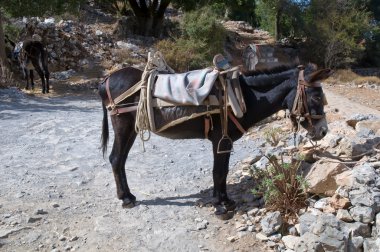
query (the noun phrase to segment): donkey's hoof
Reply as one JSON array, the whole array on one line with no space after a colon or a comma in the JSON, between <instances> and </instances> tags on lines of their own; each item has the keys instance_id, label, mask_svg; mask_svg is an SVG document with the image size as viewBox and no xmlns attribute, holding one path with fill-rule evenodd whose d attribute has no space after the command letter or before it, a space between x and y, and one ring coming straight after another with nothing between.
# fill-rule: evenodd
<instances>
[{"instance_id":1,"label":"donkey's hoof","mask_svg":"<svg viewBox=\"0 0 380 252\"><path fill-rule=\"evenodd\" d=\"M236 206L236 204L234 200L230 200L222 202L222 205L225 207L227 211L231 211L235 210Z\"/></svg>"},{"instance_id":2,"label":"donkey's hoof","mask_svg":"<svg viewBox=\"0 0 380 252\"><path fill-rule=\"evenodd\" d=\"M234 212L232 211L228 211L225 207L221 206L217 206L219 207L216 207L214 213L217 218L223 220L228 220L232 218L234 214Z\"/></svg>"},{"instance_id":3,"label":"donkey's hoof","mask_svg":"<svg viewBox=\"0 0 380 252\"><path fill-rule=\"evenodd\" d=\"M123 200L122 207L125 208L134 208L132 207L136 206L136 202L135 200L131 200L127 198L126 198L124 199Z\"/></svg>"}]
</instances>

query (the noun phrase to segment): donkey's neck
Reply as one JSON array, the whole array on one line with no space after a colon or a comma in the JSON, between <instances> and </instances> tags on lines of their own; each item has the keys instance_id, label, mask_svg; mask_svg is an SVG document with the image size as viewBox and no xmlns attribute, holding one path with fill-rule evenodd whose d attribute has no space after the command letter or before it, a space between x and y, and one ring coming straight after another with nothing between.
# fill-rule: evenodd
<instances>
[{"instance_id":1,"label":"donkey's neck","mask_svg":"<svg viewBox=\"0 0 380 252\"><path fill-rule=\"evenodd\" d=\"M247 105L247 112L245 115L245 123L249 125L246 126L251 127L255 123L264 119L272 115L282 109L285 109L284 105L288 95L294 90L296 89L296 82L292 79L285 81L266 92L260 92L252 89L246 86L246 88L250 90L243 92L248 95L245 98Z\"/></svg>"}]
</instances>

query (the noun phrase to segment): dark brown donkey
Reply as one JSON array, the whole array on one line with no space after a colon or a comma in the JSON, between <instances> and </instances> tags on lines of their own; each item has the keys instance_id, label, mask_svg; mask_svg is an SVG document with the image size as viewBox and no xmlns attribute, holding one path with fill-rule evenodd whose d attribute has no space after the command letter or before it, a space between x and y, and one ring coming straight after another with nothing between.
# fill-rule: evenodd
<instances>
[{"instance_id":1,"label":"dark brown donkey","mask_svg":"<svg viewBox=\"0 0 380 252\"><path fill-rule=\"evenodd\" d=\"M26 79L26 89L29 89L29 77L30 79L31 86L34 90L34 80L33 69L37 72L40 77L42 85L42 93L49 93L49 79L48 60L48 56L44 46L40 41L28 40L23 42L19 42L16 46L14 52L14 56L19 62L21 68Z\"/></svg>"},{"instance_id":2,"label":"dark brown donkey","mask_svg":"<svg viewBox=\"0 0 380 252\"><path fill-rule=\"evenodd\" d=\"M300 70L296 68L284 67L262 72L253 72L239 77L240 84L247 109L243 117L237 120L244 129L248 129L256 123L283 109L288 109L293 112L292 120L307 130L309 138L313 140L323 139L328 130L324 112L324 94L320 82L331 74L329 69L317 70L315 65L309 64L304 71L304 74L299 75ZM116 184L117 196L123 202L122 207L134 207L137 198L130 192L125 171L125 164L130 150L135 140L137 134L135 130L136 111L126 113L111 115L111 119L115 136L111 154L109 158L111 163ZM222 136L220 114L212 114L213 127L208 134L208 139L212 142L214 162L213 167L213 194L216 198L215 205L227 211L235 207L234 201L229 199L226 188L226 181L229 168L230 153L218 153L218 143ZM184 122L160 132L159 135L173 139L205 139L205 117L201 116ZM129 67L109 75L109 82L110 94L113 99L127 90L141 79L142 71ZM99 87L99 93L102 99L104 115L103 120L102 141L103 155L106 150L109 135L107 113L106 107L110 102L106 89L106 84L102 83ZM173 118L183 111L183 107L163 107L156 110L168 119ZM233 141L239 139L243 134L233 122L228 120L228 134ZM124 100L124 106L136 105L139 100L140 91ZM223 149L232 149L231 143L225 142Z\"/></svg>"}]
</instances>

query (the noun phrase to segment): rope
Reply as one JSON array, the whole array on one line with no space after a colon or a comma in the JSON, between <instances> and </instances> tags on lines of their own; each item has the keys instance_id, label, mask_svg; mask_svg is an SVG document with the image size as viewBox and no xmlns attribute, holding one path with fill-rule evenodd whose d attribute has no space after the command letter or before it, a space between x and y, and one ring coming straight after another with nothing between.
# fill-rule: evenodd
<instances>
[{"instance_id":1,"label":"rope","mask_svg":"<svg viewBox=\"0 0 380 252\"><path fill-rule=\"evenodd\" d=\"M174 73L174 70L168 66L165 60L160 52L157 52L153 55L152 53L148 53L148 61L146 65L140 82L141 82L140 98L137 109L136 119L135 126L135 130L139 135L142 141L143 145L143 149L145 152L144 142L149 140L151 135L151 129L149 120L148 107L148 99L147 101L148 92L152 92L147 87L151 87L157 75L161 72L165 72ZM150 118L153 120L155 118Z\"/></svg>"}]
</instances>

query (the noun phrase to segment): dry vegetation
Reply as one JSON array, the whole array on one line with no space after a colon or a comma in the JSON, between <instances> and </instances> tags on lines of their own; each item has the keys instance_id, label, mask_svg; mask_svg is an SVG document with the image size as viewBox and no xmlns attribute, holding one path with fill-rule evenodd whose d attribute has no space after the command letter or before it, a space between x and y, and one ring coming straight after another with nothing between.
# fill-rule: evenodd
<instances>
[{"instance_id":1,"label":"dry vegetation","mask_svg":"<svg viewBox=\"0 0 380 252\"><path fill-rule=\"evenodd\" d=\"M330 78L326 80L326 83L332 84L337 83L353 83L357 85L372 84L380 85L380 78L376 76L362 76L357 74L350 70L345 70L341 69L343 70L337 70Z\"/></svg>"}]
</instances>

